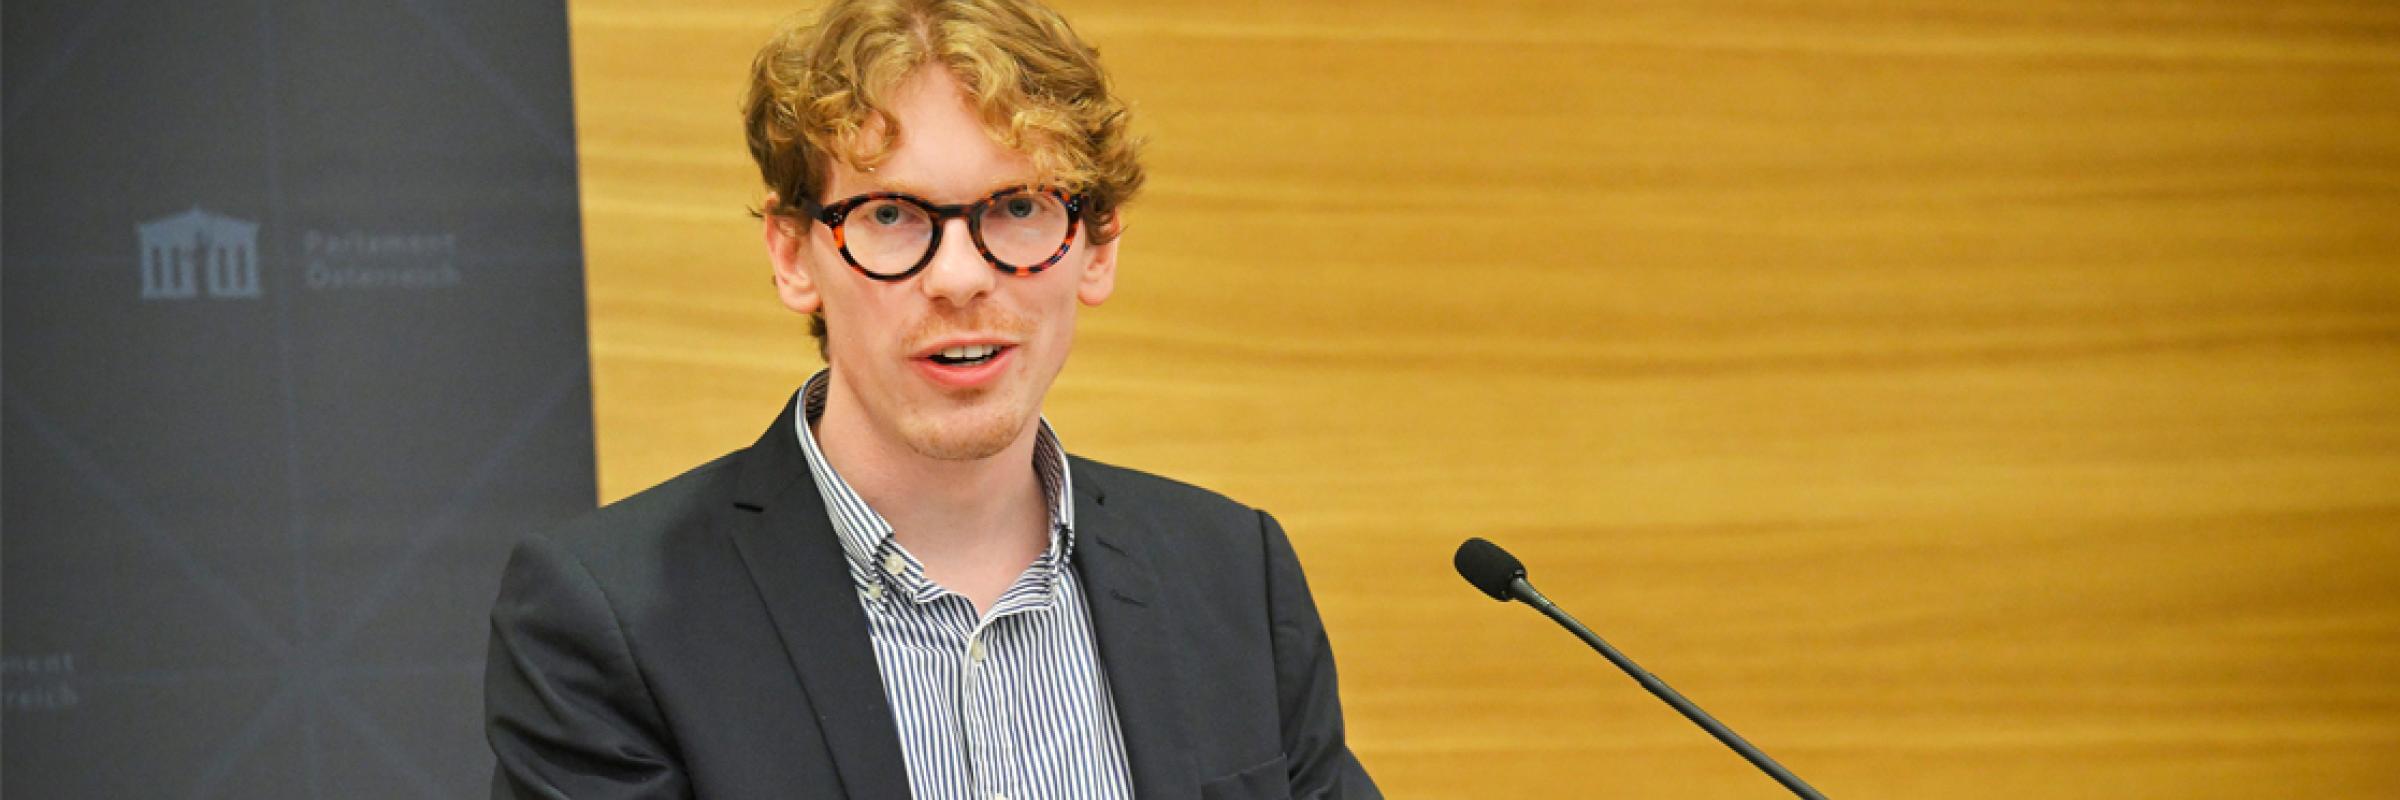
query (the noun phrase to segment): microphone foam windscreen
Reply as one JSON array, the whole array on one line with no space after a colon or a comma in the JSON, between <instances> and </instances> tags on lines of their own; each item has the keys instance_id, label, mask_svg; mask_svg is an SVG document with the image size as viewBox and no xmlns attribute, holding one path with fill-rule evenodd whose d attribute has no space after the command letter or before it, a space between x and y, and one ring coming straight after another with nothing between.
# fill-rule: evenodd
<instances>
[{"instance_id":1,"label":"microphone foam windscreen","mask_svg":"<svg viewBox=\"0 0 2400 800\"><path fill-rule=\"evenodd\" d=\"M1525 569L1518 559L1490 541L1476 536L1465 541L1458 548L1454 557L1454 566L1465 580L1494 599L1505 602L1510 599L1509 585L1516 579L1525 575Z\"/></svg>"}]
</instances>

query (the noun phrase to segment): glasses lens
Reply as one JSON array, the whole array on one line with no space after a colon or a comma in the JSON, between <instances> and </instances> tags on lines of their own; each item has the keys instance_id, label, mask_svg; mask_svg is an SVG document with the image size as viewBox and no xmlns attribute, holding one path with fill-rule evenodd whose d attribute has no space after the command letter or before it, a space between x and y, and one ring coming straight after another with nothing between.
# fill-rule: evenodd
<instances>
[{"instance_id":1,"label":"glasses lens","mask_svg":"<svg viewBox=\"0 0 2400 800\"><path fill-rule=\"evenodd\" d=\"M1063 197L1050 191L1027 190L994 197L984 203L978 226L983 243L993 257L1009 267L1021 268L1039 265L1053 257L1067 240L1070 229L1070 216Z\"/></svg>"},{"instance_id":2,"label":"glasses lens","mask_svg":"<svg viewBox=\"0 0 2400 800\"><path fill-rule=\"evenodd\" d=\"M844 245L852 259L865 270L880 275L895 275L908 271L925 255L935 227L924 209L900 200L877 198L850 209L843 223Z\"/></svg>"}]
</instances>

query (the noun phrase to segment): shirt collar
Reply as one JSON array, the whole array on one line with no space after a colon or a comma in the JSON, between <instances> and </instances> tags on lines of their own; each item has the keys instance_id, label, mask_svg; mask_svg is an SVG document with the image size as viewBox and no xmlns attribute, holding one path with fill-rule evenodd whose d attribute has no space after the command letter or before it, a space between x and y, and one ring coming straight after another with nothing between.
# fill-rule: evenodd
<instances>
[{"instance_id":1,"label":"shirt collar","mask_svg":"<svg viewBox=\"0 0 2400 800\"><path fill-rule=\"evenodd\" d=\"M811 426L823 414L829 383L829 370L820 370L800 389L799 413L794 415L796 432L814 481L845 552L853 581L874 601L884 592L895 592L921 604L941 595L946 590L925 577L923 566L895 540L890 524L844 481L821 452ZM1036 476L1050 503L1050 543L1028 571L1039 583L1034 587L1047 597L1073 551L1074 536L1071 476L1063 448L1046 418L1040 420L1033 455Z\"/></svg>"}]
</instances>

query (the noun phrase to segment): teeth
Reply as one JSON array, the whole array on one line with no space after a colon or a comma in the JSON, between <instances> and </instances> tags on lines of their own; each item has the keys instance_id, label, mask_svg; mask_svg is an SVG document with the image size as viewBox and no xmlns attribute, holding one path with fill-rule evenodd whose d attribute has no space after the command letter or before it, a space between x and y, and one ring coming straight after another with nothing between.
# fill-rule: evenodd
<instances>
[{"instance_id":1,"label":"teeth","mask_svg":"<svg viewBox=\"0 0 2400 800\"><path fill-rule=\"evenodd\" d=\"M946 348L940 354L943 358L951 360L978 360L995 354L999 348L995 345L974 345Z\"/></svg>"}]
</instances>

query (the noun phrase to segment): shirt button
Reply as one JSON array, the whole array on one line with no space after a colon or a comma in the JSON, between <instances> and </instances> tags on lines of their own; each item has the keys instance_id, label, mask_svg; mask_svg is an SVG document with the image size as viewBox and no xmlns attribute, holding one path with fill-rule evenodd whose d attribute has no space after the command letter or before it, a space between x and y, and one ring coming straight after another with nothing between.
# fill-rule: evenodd
<instances>
[{"instance_id":1,"label":"shirt button","mask_svg":"<svg viewBox=\"0 0 2400 800\"><path fill-rule=\"evenodd\" d=\"M882 584L876 583L874 584L869 584L865 590L866 595L870 601L880 600L883 591Z\"/></svg>"},{"instance_id":2,"label":"shirt button","mask_svg":"<svg viewBox=\"0 0 2400 800\"><path fill-rule=\"evenodd\" d=\"M969 641L968 653L970 661L979 666L986 658L986 649L980 638L974 638Z\"/></svg>"},{"instance_id":3,"label":"shirt button","mask_svg":"<svg viewBox=\"0 0 2400 800\"><path fill-rule=\"evenodd\" d=\"M888 556L885 560L883 566L886 572L895 576L902 575L906 570L907 565L905 560L899 555L895 553Z\"/></svg>"}]
</instances>

